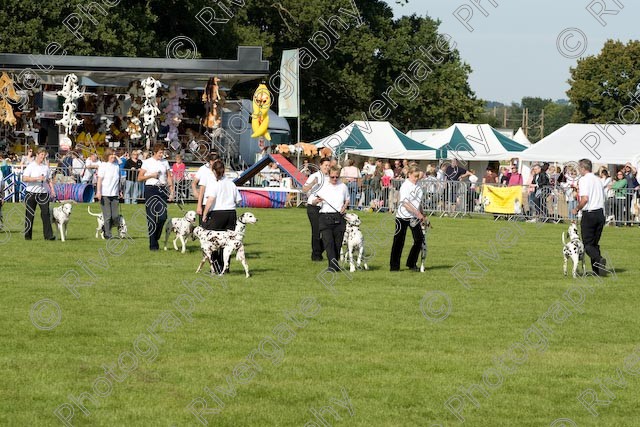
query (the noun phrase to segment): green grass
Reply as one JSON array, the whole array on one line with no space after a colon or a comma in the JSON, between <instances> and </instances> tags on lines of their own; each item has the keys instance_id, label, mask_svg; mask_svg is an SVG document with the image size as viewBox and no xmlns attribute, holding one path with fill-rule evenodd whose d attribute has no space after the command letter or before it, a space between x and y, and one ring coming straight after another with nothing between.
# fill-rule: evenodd
<instances>
[{"instance_id":1,"label":"green grass","mask_svg":"<svg viewBox=\"0 0 640 427\"><path fill-rule=\"evenodd\" d=\"M68 242L44 242L38 215L31 243L19 235L24 208L5 205L9 233L0 235L3 290L0 339L0 425L17 426L62 425L53 410L91 388L95 380L105 375L102 366L130 362L133 353L138 363L121 382L112 381L111 393L94 404L86 400L87 417L76 406L73 426L201 425L186 408L196 397L206 398L210 408L218 407L204 389L228 388L227 380L236 385L234 398L217 392L225 406L218 413L205 416L212 426L302 425L314 419L310 409L332 406L343 419L326 418L333 426L401 426L461 425L444 404L462 388L483 383L483 376L514 343L523 343L523 334L559 300L572 309L569 318L547 318L547 349L535 352L532 339L526 344L527 358L486 397L476 392L478 407L467 401L464 424L476 426L544 426L559 418L570 418L578 425L638 426L640 377L624 373L626 388L609 385L616 398L594 418L575 398L585 389L594 388L597 377L613 377L638 345L640 299L636 280L639 228L606 228L601 243L617 276L584 282L562 277L561 233L565 225L520 224L520 234L497 246L498 257L482 259L487 271L464 287L449 272L458 262L469 262L473 272L481 271L468 254L487 250L507 223L482 218L464 219L435 218L429 237L428 272L387 271L393 225L386 214L361 213L370 249L370 271L336 275L333 293L317 279L325 263L310 263L309 227L305 209L252 210L260 221L247 229L245 245L252 277L245 280L241 266L234 260L224 281L193 273L201 257L196 242L190 242L186 255L172 251L151 253L143 229L142 206L122 206L133 239L117 249L94 237L96 220L86 214L86 205L74 206ZM51 330L36 329L30 316L35 302L50 298L61 308L61 322ZM99 260L101 249L109 267L90 267L95 276L93 285L77 288L79 299L63 286L62 277L74 269L83 281L89 278L77 261ZM187 302L184 284L207 279L213 290L194 305L190 323L173 303ZM591 285L593 293L586 292L581 314L562 297L568 289ZM442 299L429 306L422 298L441 290L450 300L450 313L439 312ZM321 310L314 314L312 301L306 308L308 317L295 313L297 324L285 312L298 308L304 298L314 298ZM56 322L55 311L43 310L38 321L41 326ZM341 400L345 389L354 411L352 416L334 400ZM430 307L442 321L428 321L420 308ZM246 357L262 344L263 352L249 363ZM403 259L404 264L411 239L409 233ZM170 213L177 217L181 212L173 205ZM233 373L245 361L245 371ZM109 253L126 249L120 256Z\"/></svg>"}]
</instances>

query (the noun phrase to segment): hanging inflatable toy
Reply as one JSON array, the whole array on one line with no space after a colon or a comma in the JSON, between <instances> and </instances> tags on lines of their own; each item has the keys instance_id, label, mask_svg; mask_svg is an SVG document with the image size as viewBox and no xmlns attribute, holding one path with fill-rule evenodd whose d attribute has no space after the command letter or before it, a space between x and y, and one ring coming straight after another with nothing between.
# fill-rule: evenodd
<instances>
[{"instance_id":1,"label":"hanging inflatable toy","mask_svg":"<svg viewBox=\"0 0 640 427\"><path fill-rule=\"evenodd\" d=\"M252 129L254 133L250 136L253 138L263 137L270 141L271 141L271 137L268 131L269 123L269 111L272 101L272 97L264 82L258 86L258 87L254 94L253 99Z\"/></svg>"}]
</instances>

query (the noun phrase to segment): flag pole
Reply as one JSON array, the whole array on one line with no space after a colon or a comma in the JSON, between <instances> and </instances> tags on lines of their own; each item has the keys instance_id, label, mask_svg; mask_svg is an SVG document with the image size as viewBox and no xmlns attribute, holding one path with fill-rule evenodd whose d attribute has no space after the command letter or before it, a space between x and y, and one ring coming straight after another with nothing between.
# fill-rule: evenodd
<instances>
[{"instance_id":1,"label":"flag pole","mask_svg":"<svg viewBox=\"0 0 640 427\"><path fill-rule=\"evenodd\" d=\"M298 116L297 125L297 135L298 143L302 142L301 141L301 134L300 136L301 128L301 115L300 92L300 48L296 49L297 61L297 68L298 66L297 75L297 84L298 88L297 93Z\"/></svg>"}]
</instances>

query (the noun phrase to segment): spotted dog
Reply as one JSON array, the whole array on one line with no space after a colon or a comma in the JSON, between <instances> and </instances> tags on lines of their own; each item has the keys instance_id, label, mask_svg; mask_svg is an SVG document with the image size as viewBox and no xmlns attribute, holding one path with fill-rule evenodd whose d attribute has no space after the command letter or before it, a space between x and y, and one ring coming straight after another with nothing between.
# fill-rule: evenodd
<instances>
[{"instance_id":1,"label":"spotted dog","mask_svg":"<svg viewBox=\"0 0 640 427\"><path fill-rule=\"evenodd\" d=\"M578 262L582 261L582 273L584 274L585 270L584 247L583 243L580 239L577 226L575 222L572 222L569 227L567 234L569 241L565 243L565 233L562 234L562 241L564 246L563 251L564 259L563 270L565 277L567 274L567 263L569 258L571 258L573 263L573 277L577 278L577 272Z\"/></svg>"},{"instance_id":2,"label":"spotted dog","mask_svg":"<svg viewBox=\"0 0 640 427\"><path fill-rule=\"evenodd\" d=\"M98 214L92 213L88 205L88 213L92 216L96 217L98 226L97 225L95 238L99 238L100 235L103 240L104 238L104 219L102 213ZM124 216L120 215L117 220L118 234L121 239L126 238L128 230Z\"/></svg>"},{"instance_id":3,"label":"spotted dog","mask_svg":"<svg viewBox=\"0 0 640 427\"><path fill-rule=\"evenodd\" d=\"M220 275L224 274L227 270L229 266L231 254L236 251L236 259L242 263L247 278L250 277L248 266L245 255L243 240L247 224L257 223L257 219L252 213L246 212L237 219L235 230L218 231L206 230L199 226L194 228L193 233L194 239L199 239L203 255L203 257L196 271L197 274L206 262L210 262L211 274L215 274L214 266L211 260L212 254L219 249L223 249L223 256L224 264Z\"/></svg>"},{"instance_id":4,"label":"spotted dog","mask_svg":"<svg viewBox=\"0 0 640 427\"><path fill-rule=\"evenodd\" d=\"M366 270L368 270L368 266L365 259L363 263L364 243L363 235L359 227L361 222L357 214L353 213L348 213L344 216L346 223L346 228L343 240L343 248L341 248L340 258L341 262L345 262L347 257L348 257L350 268L350 272L355 272L356 266L353 261L353 252L358 250L357 266L359 269L361 265ZM344 247L344 246L346 246L346 252Z\"/></svg>"},{"instance_id":5,"label":"spotted dog","mask_svg":"<svg viewBox=\"0 0 640 427\"><path fill-rule=\"evenodd\" d=\"M423 238L421 247L420 256L420 272L425 272L425 262L427 255L428 248L427 247L427 242L426 238L428 229L433 228L427 216L421 223L421 229L423 234Z\"/></svg>"},{"instance_id":6,"label":"spotted dog","mask_svg":"<svg viewBox=\"0 0 640 427\"><path fill-rule=\"evenodd\" d=\"M195 226L195 222L197 215L195 211L189 210L183 218L172 218L168 220L165 229L165 235L164 250L167 251L167 242L170 234L173 232L177 235L173 241L174 250L178 251L177 241L180 240L182 247L181 253L186 253L186 241Z\"/></svg>"},{"instance_id":7,"label":"spotted dog","mask_svg":"<svg viewBox=\"0 0 640 427\"><path fill-rule=\"evenodd\" d=\"M64 243L66 237L67 231L67 227L70 217L72 209L71 203L65 203L60 206L53 208L52 223L56 224L59 230L61 239Z\"/></svg>"}]
</instances>

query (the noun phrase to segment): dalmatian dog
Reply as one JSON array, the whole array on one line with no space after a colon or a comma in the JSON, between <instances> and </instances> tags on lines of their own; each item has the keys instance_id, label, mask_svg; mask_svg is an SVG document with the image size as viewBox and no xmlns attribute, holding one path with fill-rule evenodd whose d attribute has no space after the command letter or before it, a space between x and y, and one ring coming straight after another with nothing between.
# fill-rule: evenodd
<instances>
[{"instance_id":1,"label":"dalmatian dog","mask_svg":"<svg viewBox=\"0 0 640 427\"><path fill-rule=\"evenodd\" d=\"M577 272L578 262L582 261L582 271L584 275L585 270L584 247L583 243L580 239L577 226L575 222L572 222L567 232L568 242L565 242L565 233L562 234L562 241L564 246L563 251L564 259L563 270L565 277L567 274L567 263L569 258L571 258L573 263L573 278L577 278Z\"/></svg>"},{"instance_id":2,"label":"dalmatian dog","mask_svg":"<svg viewBox=\"0 0 640 427\"><path fill-rule=\"evenodd\" d=\"M344 216L346 223L346 228L343 240L343 248L341 248L340 258L341 262L345 262L347 257L348 257L350 268L350 272L355 272L356 268L356 264L354 264L353 257L354 250L358 252L357 265L358 269L362 266L365 270L368 270L368 266L365 259L363 263L364 243L364 238L360 228L361 221L356 213L348 213ZM344 246L346 246L346 251L344 250Z\"/></svg>"},{"instance_id":3,"label":"dalmatian dog","mask_svg":"<svg viewBox=\"0 0 640 427\"><path fill-rule=\"evenodd\" d=\"M88 213L92 216L96 217L98 226L97 225L95 238L99 238L100 235L102 239L105 239L104 234L104 219L102 213L98 214L92 213L88 205ZM118 234L121 239L126 238L128 232L126 222L123 216L121 215L117 219Z\"/></svg>"},{"instance_id":4,"label":"dalmatian dog","mask_svg":"<svg viewBox=\"0 0 640 427\"><path fill-rule=\"evenodd\" d=\"M181 253L186 253L186 241L189 235L191 235L192 231L195 226L195 222L197 215L195 211L189 210L183 218L172 218L168 220L165 229L165 235L164 250L167 251L167 243L170 233L173 232L177 235L173 241L174 250L178 251L177 241L180 240L182 247Z\"/></svg>"},{"instance_id":5,"label":"dalmatian dog","mask_svg":"<svg viewBox=\"0 0 640 427\"><path fill-rule=\"evenodd\" d=\"M426 238L428 229L433 228L427 216L425 216L423 221L420 222L421 230L423 234L423 238L420 253L420 272L423 273L425 272L425 263L428 251L427 242ZM418 221L415 217L411 222L411 227L415 226L418 222Z\"/></svg>"},{"instance_id":6,"label":"dalmatian dog","mask_svg":"<svg viewBox=\"0 0 640 427\"><path fill-rule=\"evenodd\" d=\"M614 215L610 215L606 217L605 224L607 226L615 226L616 221Z\"/></svg>"},{"instance_id":7,"label":"dalmatian dog","mask_svg":"<svg viewBox=\"0 0 640 427\"><path fill-rule=\"evenodd\" d=\"M250 277L248 265L246 262L243 240L247 224L257 223L257 219L252 213L246 212L237 219L235 230L218 231L206 230L199 226L194 228L193 233L193 239L199 239L203 255L203 257L196 271L197 274L206 262L210 262L211 274L215 274L214 266L211 260L212 254L219 249L223 249L223 256L224 264L220 275L227 271L230 263L230 256L236 250L236 259L240 261L244 267L246 278Z\"/></svg>"},{"instance_id":8,"label":"dalmatian dog","mask_svg":"<svg viewBox=\"0 0 640 427\"><path fill-rule=\"evenodd\" d=\"M52 222L56 224L60 233L61 240L64 242L66 237L67 231L67 227L70 217L72 209L71 203L65 203L60 206L53 208Z\"/></svg>"}]
</instances>

